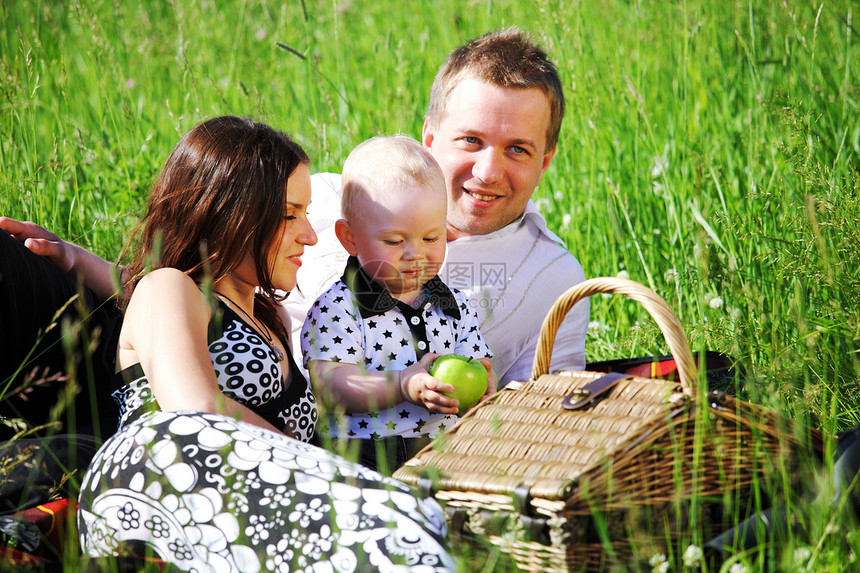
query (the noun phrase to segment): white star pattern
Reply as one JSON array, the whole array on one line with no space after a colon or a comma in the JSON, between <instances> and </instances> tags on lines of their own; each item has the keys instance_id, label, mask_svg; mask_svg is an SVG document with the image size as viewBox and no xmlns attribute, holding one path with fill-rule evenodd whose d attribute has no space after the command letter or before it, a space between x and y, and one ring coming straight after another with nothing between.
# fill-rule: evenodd
<instances>
[{"instance_id":1,"label":"white star pattern","mask_svg":"<svg viewBox=\"0 0 860 573\"><path fill-rule=\"evenodd\" d=\"M335 361L363 365L369 371L400 370L417 362L415 344L422 341L414 341L401 311L395 308L366 320L362 320L353 294L343 281L339 281L317 299L309 311L300 337L305 366L309 360ZM333 420L331 426L332 436L370 439L375 434L381 437L399 435L405 438L434 437L445 427L450 427L459 417L452 415L432 414L422 407L405 402L372 414L347 412L342 420ZM446 315L439 309L426 303L420 316L424 320L429 340L425 341L429 352L444 354L456 353L475 358L491 357L491 352L480 334L477 317L464 293L451 289L461 311L461 319L455 319Z\"/></svg>"}]
</instances>

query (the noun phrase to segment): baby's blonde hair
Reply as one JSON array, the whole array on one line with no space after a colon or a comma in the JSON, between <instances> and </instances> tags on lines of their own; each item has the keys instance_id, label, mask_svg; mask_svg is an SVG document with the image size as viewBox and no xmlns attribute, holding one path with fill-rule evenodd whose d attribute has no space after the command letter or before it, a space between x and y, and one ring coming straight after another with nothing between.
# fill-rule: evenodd
<instances>
[{"instance_id":1,"label":"baby's blonde hair","mask_svg":"<svg viewBox=\"0 0 860 573\"><path fill-rule=\"evenodd\" d=\"M379 196L379 192L393 189L399 186L411 185L438 189L441 193L445 193L445 181L441 168L429 151L413 138L405 135L377 136L364 141L354 148L345 161L342 172L342 216L348 221L355 221L360 215L362 202Z\"/></svg>"}]
</instances>

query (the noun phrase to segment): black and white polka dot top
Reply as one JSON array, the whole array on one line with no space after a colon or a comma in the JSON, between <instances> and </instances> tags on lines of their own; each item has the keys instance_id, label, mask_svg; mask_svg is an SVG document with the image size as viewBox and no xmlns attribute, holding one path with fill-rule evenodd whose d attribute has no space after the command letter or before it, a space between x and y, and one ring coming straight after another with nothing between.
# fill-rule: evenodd
<instances>
[{"instance_id":1,"label":"black and white polka dot top","mask_svg":"<svg viewBox=\"0 0 860 573\"><path fill-rule=\"evenodd\" d=\"M219 386L224 394L243 404L291 437L308 442L313 436L318 414L313 391L295 363L291 353L286 351L291 375L285 388L283 371L274 351L249 325L246 321L222 301L218 299L209 326L209 350ZM139 362L119 372L119 388L111 394L120 407L119 427L123 427L144 413L158 408L146 377Z\"/></svg>"}]
</instances>

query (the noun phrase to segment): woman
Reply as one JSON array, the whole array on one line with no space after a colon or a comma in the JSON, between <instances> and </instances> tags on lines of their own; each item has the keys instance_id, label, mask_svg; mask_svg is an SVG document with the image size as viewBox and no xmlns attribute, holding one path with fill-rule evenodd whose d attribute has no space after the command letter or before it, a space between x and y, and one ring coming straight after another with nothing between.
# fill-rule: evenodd
<instances>
[{"instance_id":1,"label":"woman","mask_svg":"<svg viewBox=\"0 0 860 573\"><path fill-rule=\"evenodd\" d=\"M317 418L313 393L288 352L288 324L276 292L292 290L304 247L317 242L306 216L311 187L305 152L285 134L246 119L219 116L191 129L172 152L151 192L138 251L132 265L126 312L117 350L117 363L126 384L116 394L122 405L121 429L103 445L91 464L81 488L79 518L82 548L89 556L154 555L184 570L290 570L318 565L331 570L390 570L402 565L437 570L454 566L445 549L442 509L432 500L417 499L406 486L308 444Z\"/></svg>"}]
</instances>

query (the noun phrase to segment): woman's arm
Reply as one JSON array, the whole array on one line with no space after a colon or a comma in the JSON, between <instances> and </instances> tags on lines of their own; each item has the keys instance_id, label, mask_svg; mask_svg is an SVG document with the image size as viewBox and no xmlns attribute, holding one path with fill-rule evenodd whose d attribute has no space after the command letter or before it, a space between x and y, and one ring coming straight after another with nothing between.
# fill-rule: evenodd
<instances>
[{"instance_id":1,"label":"woman's arm","mask_svg":"<svg viewBox=\"0 0 860 573\"><path fill-rule=\"evenodd\" d=\"M118 272L120 284L124 284L127 279L125 267L114 265L79 246L61 239L56 235L31 222L24 222L6 217L0 217L0 227L26 246L33 253L42 257L65 272L76 274L82 278L85 285L95 293L101 300L107 300L116 295L119 286L114 278L114 271Z\"/></svg>"},{"instance_id":2,"label":"woman's arm","mask_svg":"<svg viewBox=\"0 0 860 573\"><path fill-rule=\"evenodd\" d=\"M211 311L209 304L194 281L180 271L172 268L163 268L150 273L139 282L130 300L120 337L118 363L123 368L139 361L149 381L160 408L165 411L191 410L224 414L275 431L280 431L248 408L223 394L219 387L209 354L207 334Z\"/></svg>"},{"instance_id":3,"label":"woman's arm","mask_svg":"<svg viewBox=\"0 0 860 573\"><path fill-rule=\"evenodd\" d=\"M443 383L430 375L427 371L428 367L438 355L429 352L417 363L403 370L367 371L354 364L350 364L318 360L309 360L308 367L311 380L318 395L329 406L340 406L351 412L370 412L393 406L406 401L421 406L434 413L458 414L458 401L441 394L454 391L453 386Z\"/></svg>"}]
</instances>

